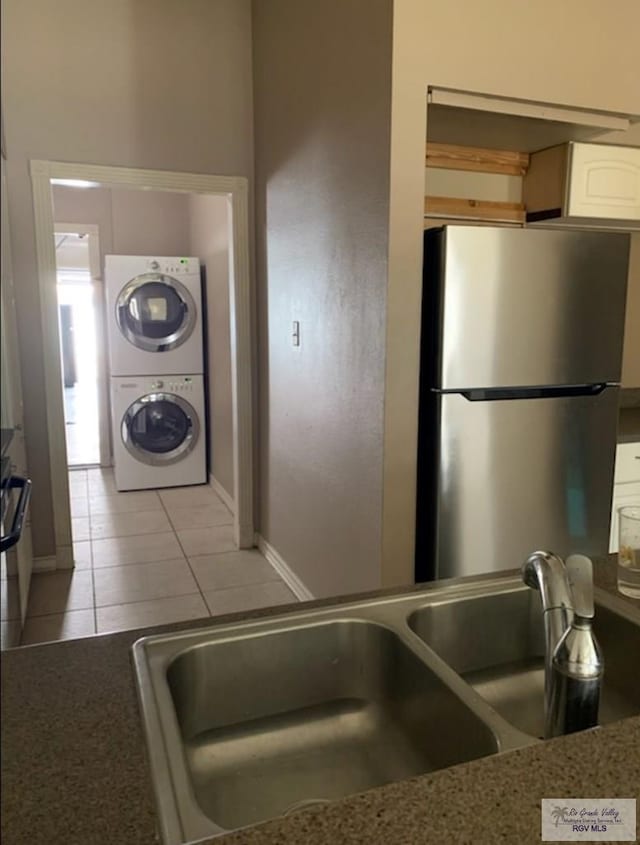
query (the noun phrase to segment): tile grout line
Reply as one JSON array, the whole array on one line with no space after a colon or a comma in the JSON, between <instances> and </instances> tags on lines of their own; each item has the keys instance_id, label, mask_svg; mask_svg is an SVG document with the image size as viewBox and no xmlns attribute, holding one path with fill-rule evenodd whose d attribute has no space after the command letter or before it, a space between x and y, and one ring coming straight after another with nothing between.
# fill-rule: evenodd
<instances>
[{"instance_id":1,"label":"tile grout line","mask_svg":"<svg viewBox=\"0 0 640 845\"><path fill-rule=\"evenodd\" d=\"M100 608L115 607L124 607L128 605L141 604L150 601L158 601L164 599L170 599L184 596L200 594L201 596L199 585L189 565L172 525L169 515L166 510L157 490L153 490L159 501L160 507L151 511L140 511L140 513L155 513L160 512L164 513L168 521L172 531L150 532L148 534L132 535L126 535L118 537L107 537L91 538L92 565L94 592L94 613L96 630L96 634L101 633L98 631L97 612L98 608L95 593L95 577L93 561L93 545L94 539L101 540L125 540L129 537L134 536L154 536L160 533L170 533L174 534L198 589L198 593L191 592L175 594L157 599L139 599L135 601L125 602L121 601L113 604L100 605ZM164 561L147 561L140 564L118 564L108 567L96 567L99 569L105 569L120 568L123 566L131 566L157 563L161 563ZM205 606L208 611L208 607L205 601ZM168 558L165 560L170 560L174 558Z\"/></svg>"},{"instance_id":2,"label":"tile grout line","mask_svg":"<svg viewBox=\"0 0 640 845\"><path fill-rule=\"evenodd\" d=\"M181 553L184 558L181 545L180 550L170 557L162 558L154 558L150 560L134 561L124 564L120 563L95 566L94 569L101 570L126 568L143 565L149 565L166 563L171 560L175 560ZM159 536L152 534L145 534L143 535L128 535L124 537L103 538L107 540L126 540L141 537ZM163 534L169 534L174 532L160 532ZM102 539L101 537L98 541L99 543Z\"/></svg>"},{"instance_id":3,"label":"tile grout line","mask_svg":"<svg viewBox=\"0 0 640 845\"><path fill-rule=\"evenodd\" d=\"M160 495L159 491L155 491L158 498L160 500L161 506L169 522L171 529L175 536L184 555L184 549L183 549L177 534L177 530L174 525L171 516L167 507L165 503ZM185 556L186 559L186 553Z\"/></svg>"},{"instance_id":4,"label":"tile grout line","mask_svg":"<svg viewBox=\"0 0 640 845\"><path fill-rule=\"evenodd\" d=\"M101 542L104 540L129 540L140 537L145 537L158 536L158 534L171 534L175 536L182 554L187 560L189 559L183 548L176 531L172 530L146 534L128 535L120 537L115 537L95 538L91 542ZM126 567L152 563L162 563L168 560L174 559L175 555L165 558L156 558L146 561L135 561L124 564L121 563L109 564L94 567L97 569L102 569ZM249 553L255 551L260 555L261 559L266 560L256 547L249 549L231 549L223 551L202 553L191 555L191 557L215 557L224 555L244 552ZM226 527L224 526L212 526L215 527ZM78 541L81 542L89 542L87 541Z\"/></svg>"},{"instance_id":5,"label":"tile grout line","mask_svg":"<svg viewBox=\"0 0 640 845\"><path fill-rule=\"evenodd\" d=\"M134 604L143 604L150 602L169 600L176 598L181 598L190 596L199 595L203 598L206 607L208 607L202 591L194 574L194 579L198 588L198 592L185 592L175 593L170 596L163 596L158 598L148 599L137 599L133 601L118 602L113 604L100 605L99 608L122 607ZM288 586L282 581L268 581L266 582L255 582L248 584L241 584L218 588L209 591L207 592L223 593L232 590L240 590L255 587L264 587L271 584ZM57 615L55 614L41 614L44 615ZM81 607L76 610L82 610ZM42 617L33 617L37 619Z\"/></svg>"},{"instance_id":6,"label":"tile grout line","mask_svg":"<svg viewBox=\"0 0 640 845\"><path fill-rule=\"evenodd\" d=\"M93 567L93 542L91 539L90 544L91 566L92 592L93 598L94 633L98 635L97 609L94 568Z\"/></svg>"},{"instance_id":7,"label":"tile grout line","mask_svg":"<svg viewBox=\"0 0 640 845\"><path fill-rule=\"evenodd\" d=\"M212 617L210 609L195 573L192 568L188 557L181 542L177 531L173 528L173 524L166 505L158 491L155 491L161 503L163 509L168 519L177 542L181 550L190 572L194 580L201 598L209 616Z\"/></svg>"},{"instance_id":8,"label":"tile grout line","mask_svg":"<svg viewBox=\"0 0 640 845\"><path fill-rule=\"evenodd\" d=\"M126 607L135 604L145 604L150 602L165 601L163 600L169 601L175 598L182 598L190 596L199 595L199 592L189 591L191 592L184 592L174 593L169 596L165 596L149 599L137 599L133 601L127 601L110 604L100 605L100 609L119 607ZM164 623L156 623L160 625Z\"/></svg>"},{"instance_id":9,"label":"tile grout line","mask_svg":"<svg viewBox=\"0 0 640 845\"><path fill-rule=\"evenodd\" d=\"M63 616L76 613L90 611L92 607L83 607L81 608L74 608L69 610L48 612L35 615L27 616L25 620L25 626L28 620L38 620L54 616ZM14 620L6 620L10 622Z\"/></svg>"},{"instance_id":10,"label":"tile grout line","mask_svg":"<svg viewBox=\"0 0 640 845\"><path fill-rule=\"evenodd\" d=\"M152 514L163 513L168 519L168 515L164 509L157 509L149 511L145 510L124 512L112 514L94 514L95 517L102 517L139 516L146 514ZM129 536L142 536L149 534L165 533L166 532L154 529L149 531L133 534L102 535L95 537L91 536L91 539L101 540L112 539L123 539ZM173 530L172 524L169 519L169 527ZM92 524L90 524L90 534L92 534Z\"/></svg>"},{"instance_id":11,"label":"tile grout line","mask_svg":"<svg viewBox=\"0 0 640 845\"><path fill-rule=\"evenodd\" d=\"M261 560L268 562L264 556L259 553L258 549L235 549L218 552L211 552L204 554L196 554L189 556L186 555L175 531L160 532L160 533L174 535L179 547L180 553L186 560L190 562L191 558L210 557L221 557L231 554L256 552L260 556ZM92 567L97 570L123 568L134 566L157 564L165 563L170 560L177 559L175 554L165 558L154 558L150 560L133 561L129 563L113 563ZM124 537L104 538L98 538L97 542L101 542L104 540L126 540L149 537L159 535L145 534L140 535L128 535ZM281 576L276 572L278 576L278 581L284 582ZM277 579L269 579L269 582L254 582L257 583L268 583Z\"/></svg>"},{"instance_id":12,"label":"tile grout line","mask_svg":"<svg viewBox=\"0 0 640 845\"><path fill-rule=\"evenodd\" d=\"M89 528L90 556L91 586L93 602L94 635L98 635L97 610L96 601L95 582L93 562L93 539L92 528L91 509L89 500L88 481L88 474L87 477L87 505L89 517Z\"/></svg>"}]
</instances>

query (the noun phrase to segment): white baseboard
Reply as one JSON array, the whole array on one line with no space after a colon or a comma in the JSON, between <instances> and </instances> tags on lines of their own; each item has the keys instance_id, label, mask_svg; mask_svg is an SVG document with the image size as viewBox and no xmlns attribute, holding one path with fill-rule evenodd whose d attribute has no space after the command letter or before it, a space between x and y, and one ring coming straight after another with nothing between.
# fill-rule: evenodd
<instances>
[{"instance_id":1,"label":"white baseboard","mask_svg":"<svg viewBox=\"0 0 640 845\"><path fill-rule=\"evenodd\" d=\"M235 515L235 503L234 499L217 479L211 474L209 476L209 481L210 485L216 494L220 497L231 512L231 513Z\"/></svg>"},{"instance_id":2,"label":"white baseboard","mask_svg":"<svg viewBox=\"0 0 640 845\"><path fill-rule=\"evenodd\" d=\"M276 570L295 595L302 601L312 600L314 596L312 593L272 546L259 534L256 534L256 543L260 551L268 561Z\"/></svg>"},{"instance_id":3,"label":"white baseboard","mask_svg":"<svg viewBox=\"0 0 640 845\"><path fill-rule=\"evenodd\" d=\"M33 572L40 572L53 571L57 569L57 559L55 555L51 556L41 557L33 557Z\"/></svg>"}]
</instances>

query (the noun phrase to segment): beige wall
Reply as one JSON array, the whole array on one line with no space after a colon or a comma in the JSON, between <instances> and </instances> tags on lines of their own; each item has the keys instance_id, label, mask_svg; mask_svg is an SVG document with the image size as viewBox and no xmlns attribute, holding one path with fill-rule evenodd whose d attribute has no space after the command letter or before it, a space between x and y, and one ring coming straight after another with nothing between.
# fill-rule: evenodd
<instances>
[{"instance_id":1,"label":"beige wall","mask_svg":"<svg viewBox=\"0 0 640 845\"><path fill-rule=\"evenodd\" d=\"M113 249L115 254L180 256L188 254L190 245L189 228L189 195L169 192L113 189L111 193L113 228Z\"/></svg>"},{"instance_id":2,"label":"beige wall","mask_svg":"<svg viewBox=\"0 0 640 845\"><path fill-rule=\"evenodd\" d=\"M628 284L627 305L623 357L622 384L623 388L640 388L640 233L631 236L631 245Z\"/></svg>"},{"instance_id":3,"label":"beige wall","mask_svg":"<svg viewBox=\"0 0 640 845\"><path fill-rule=\"evenodd\" d=\"M384 325L388 208L388 179L391 52L391 3L386 0L255 0L254 5L254 88L256 135L256 192L260 386L260 531L316 596L374 588L380 584L380 534L384 367ZM300 322L301 346L292 347L292 321Z\"/></svg>"},{"instance_id":4,"label":"beige wall","mask_svg":"<svg viewBox=\"0 0 640 845\"><path fill-rule=\"evenodd\" d=\"M29 464L35 485L32 506L35 554L43 556L55 553L51 498L39 301L36 274L32 203L28 164L30 158L245 176L251 177L253 165L252 128L251 30L250 0L110 0L104 3L73 0L4 0L2 35L3 112L8 155L8 187L12 221L12 243L25 392L25 411L29 426Z\"/></svg>"},{"instance_id":5,"label":"beige wall","mask_svg":"<svg viewBox=\"0 0 640 845\"><path fill-rule=\"evenodd\" d=\"M101 258L108 254L173 256L190 254L189 195L171 192L126 190L103 188L81 189L63 186L53 186L54 222L96 224L99 228Z\"/></svg>"},{"instance_id":6,"label":"beige wall","mask_svg":"<svg viewBox=\"0 0 640 845\"><path fill-rule=\"evenodd\" d=\"M209 405L209 436L210 472L230 496L234 497L232 387L231 380L229 274L229 222L228 200L221 196L191 195L189 199L190 225L190 253L199 257L206 270L206 327L207 338Z\"/></svg>"},{"instance_id":7,"label":"beige wall","mask_svg":"<svg viewBox=\"0 0 640 845\"><path fill-rule=\"evenodd\" d=\"M638 34L640 30L640 4L635 0L617 0L605 6L600 0L539 0L533 4L511 0L450 0L445 4L430 0L394 0L392 127L390 185L389 269L386 336L387 340L382 578L384 585L409 583L413 577L413 563L422 241L422 223L426 94L428 85L627 113L640 113L640 87L638 75Z\"/></svg>"},{"instance_id":8,"label":"beige wall","mask_svg":"<svg viewBox=\"0 0 640 845\"><path fill-rule=\"evenodd\" d=\"M52 189L54 222L58 223L93 224L99 226L99 237L101 256L101 272L104 265L103 259L105 254L110 254L114 251L113 242L113 214L110 189L104 188L81 189L54 185Z\"/></svg>"}]
</instances>

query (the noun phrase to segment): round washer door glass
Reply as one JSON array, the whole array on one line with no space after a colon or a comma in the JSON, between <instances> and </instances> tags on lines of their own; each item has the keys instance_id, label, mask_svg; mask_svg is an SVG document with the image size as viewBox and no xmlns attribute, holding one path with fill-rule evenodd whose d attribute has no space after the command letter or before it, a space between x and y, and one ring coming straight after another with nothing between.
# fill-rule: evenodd
<instances>
[{"instance_id":1,"label":"round washer door glass","mask_svg":"<svg viewBox=\"0 0 640 845\"><path fill-rule=\"evenodd\" d=\"M156 393L144 396L131 405L124 416L122 423L122 439L129 452L141 462L153 465L167 465L180 460L194 448L199 434L199 425L197 416L193 408L183 398L170 394Z\"/></svg>"},{"instance_id":2,"label":"round washer door glass","mask_svg":"<svg viewBox=\"0 0 640 845\"><path fill-rule=\"evenodd\" d=\"M127 340L140 349L152 352L164 352L178 347L189 338L194 328L196 317L196 307L192 295L181 282L166 275L154 273L147 273L139 276L128 283L119 294L116 304L116 319L121 332Z\"/></svg>"}]
</instances>

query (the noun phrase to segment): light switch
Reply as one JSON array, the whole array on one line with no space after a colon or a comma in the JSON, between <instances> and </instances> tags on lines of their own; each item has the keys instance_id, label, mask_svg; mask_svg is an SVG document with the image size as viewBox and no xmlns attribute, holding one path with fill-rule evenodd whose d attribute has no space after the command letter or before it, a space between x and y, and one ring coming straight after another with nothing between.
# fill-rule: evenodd
<instances>
[{"instance_id":1,"label":"light switch","mask_svg":"<svg viewBox=\"0 0 640 845\"><path fill-rule=\"evenodd\" d=\"M299 321L293 321L292 327L292 344L295 348L300 346L300 325Z\"/></svg>"}]
</instances>

